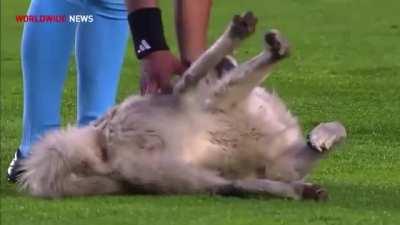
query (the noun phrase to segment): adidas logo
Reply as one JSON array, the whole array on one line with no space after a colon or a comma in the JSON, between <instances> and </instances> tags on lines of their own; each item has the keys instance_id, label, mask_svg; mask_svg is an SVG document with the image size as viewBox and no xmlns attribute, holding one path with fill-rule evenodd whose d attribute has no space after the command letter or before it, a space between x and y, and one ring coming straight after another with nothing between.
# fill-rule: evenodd
<instances>
[{"instance_id":1,"label":"adidas logo","mask_svg":"<svg viewBox=\"0 0 400 225\"><path fill-rule=\"evenodd\" d=\"M137 51L138 55L139 54L147 50L151 49L151 47L146 40L142 39L139 45L139 47Z\"/></svg>"}]
</instances>

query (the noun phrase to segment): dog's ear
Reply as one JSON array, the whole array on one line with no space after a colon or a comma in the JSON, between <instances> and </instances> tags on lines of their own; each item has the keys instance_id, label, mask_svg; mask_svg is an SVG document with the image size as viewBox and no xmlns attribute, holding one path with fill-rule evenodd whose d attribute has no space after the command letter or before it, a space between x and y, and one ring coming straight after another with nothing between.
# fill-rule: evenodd
<instances>
[{"instance_id":1,"label":"dog's ear","mask_svg":"<svg viewBox=\"0 0 400 225\"><path fill-rule=\"evenodd\" d=\"M227 55L217 64L215 68L217 72L217 76L219 80L220 79L227 73L238 66L237 60L232 56L231 55Z\"/></svg>"},{"instance_id":2,"label":"dog's ear","mask_svg":"<svg viewBox=\"0 0 400 225\"><path fill-rule=\"evenodd\" d=\"M108 149L107 138L102 129L94 128L95 136L95 141L97 145L100 154L101 160L106 161L108 160Z\"/></svg>"},{"instance_id":3,"label":"dog's ear","mask_svg":"<svg viewBox=\"0 0 400 225\"><path fill-rule=\"evenodd\" d=\"M101 117L94 121L91 125L95 127L97 129L103 130L107 125L108 123L114 116L117 111L118 107L118 105L116 105L109 110Z\"/></svg>"},{"instance_id":4,"label":"dog's ear","mask_svg":"<svg viewBox=\"0 0 400 225\"><path fill-rule=\"evenodd\" d=\"M102 130L95 128L95 133L96 131L95 137L97 140L97 142L101 148L106 147L107 145L107 138L103 131L104 130Z\"/></svg>"},{"instance_id":5,"label":"dog's ear","mask_svg":"<svg viewBox=\"0 0 400 225\"><path fill-rule=\"evenodd\" d=\"M103 161L107 160L108 158L107 149L108 149L106 129L110 120L112 119L117 111L118 107L118 105L112 108L104 115L100 118L95 121L91 124L93 126L95 133L96 143L98 144L99 148L101 151L101 156Z\"/></svg>"}]
</instances>

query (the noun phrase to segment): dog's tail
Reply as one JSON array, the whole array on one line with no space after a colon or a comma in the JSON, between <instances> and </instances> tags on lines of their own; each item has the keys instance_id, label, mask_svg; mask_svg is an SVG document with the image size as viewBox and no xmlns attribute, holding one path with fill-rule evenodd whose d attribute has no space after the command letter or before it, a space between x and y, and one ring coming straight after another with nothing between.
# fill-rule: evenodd
<instances>
[{"instance_id":1,"label":"dog's tail","mask_svg":"<svg viewBox=\"0 0 400 225\"><path fill-rule=\"evenodd\" d=\"M54 198L68 196L96 194L101 190L105 191L110 190L117 191L119 187L110 179L100 175L93 173L93 166L101 167L101 160L95 152L97 147L96 130L89 128L68 128L67 130L61 131L55 131L46 135L32 147L31 155L22 162L21 170L23 171L21 176L18 180L21 189L29 193L34 196L49 198Z\"/></svg>"}]
</instances>

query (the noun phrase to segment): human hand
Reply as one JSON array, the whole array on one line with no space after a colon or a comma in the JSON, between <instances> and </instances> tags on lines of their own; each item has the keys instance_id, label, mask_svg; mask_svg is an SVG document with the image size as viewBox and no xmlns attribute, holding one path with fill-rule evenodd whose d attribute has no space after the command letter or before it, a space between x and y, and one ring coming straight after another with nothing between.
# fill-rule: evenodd
<instances>
[{"instance_id":1,"label":"human hand","mask_svg":"<svg viewBox=\"0 0 400 225\"><path fill-rule=\"evenodd\" d=\"M181 75L186 68L182 64L170 51L166 50L162 50L160 51L156 51L146 56L140 60L141 71L140 86L141 94L144 95L161 93L162 94L168 94L172 92L172 88L170 84L170 81L173 75Z\"/></svg>"}]
</instances>

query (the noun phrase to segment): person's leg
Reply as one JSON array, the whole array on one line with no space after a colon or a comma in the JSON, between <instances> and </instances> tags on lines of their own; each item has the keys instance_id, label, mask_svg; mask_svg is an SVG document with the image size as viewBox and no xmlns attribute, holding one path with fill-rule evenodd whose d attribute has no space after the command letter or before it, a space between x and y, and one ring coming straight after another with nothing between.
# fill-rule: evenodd
<instances>
[{"instance_id":1,"label":"person's leg","mask_svg":"<svg viewBox=\"0 0 400 225\"><path fill-rule=\"evenodd\" d=\"M188 64L192 63L206 50L207 44L207 34L209 18L210 13L212 4L212 0L193 1L191 0L175 0L175 25L180 53L181 59L184 64Z\"/></svg>"},{"instance_id":2,"label":"person's leg","mask_svg":"<svg viewBox=\"0 0 400 225\"><path fill-rule=\"evenodd\" d=\"M67 23L34 23L29 22L24 25L21 47L21 55L23 79L24 98L23 115L23 129L22 133L21 144L14 156L7 171L8 181L15 182L21 171L19 171L19 161L29 155L31 145L44 133L59 126L59 121L60 101L63 83L67 70L68 63L73 43L75 30L75 25ZM65 15L76 11L76 7L62 0L32 0L28 11L28 15Z\"/></svg>"},{"instance_id":3,"label":"person's leg","mask_svg":"<svg viewBox=\"0 0 400 225\"><path fill-rule=\"evenodd\" d=\"M24 26L21 49L24 90L23 134L20 149L23 157L28 156L30 147L42 134L50 129L57 128L60 122L59 116L60 106L60 100L64 81L73 44L75 29L75 25L68 23L28 23ZM33 0L28 11L28 15L64 15L74 12L77 8L63 0Z\"/></svg>"},{"instance_id":4,"label":"person's leg","mask_svg":"<svg viewBox=\"0 0 400 225\"><path fill-rule=\"evenodd\" d=\"M114 104L118 85L119 75L123 61L128 35L128 25L126 19L126 13L123 2L117 3L115 1L111 2L89 0L86 6L89 14L94 14L94 21L91 23L83 23L78 25L76 44L76 51L78 71L78 124L81 126L85 125L101 116L108 109Z\"/></svg>"}]
</instances>

